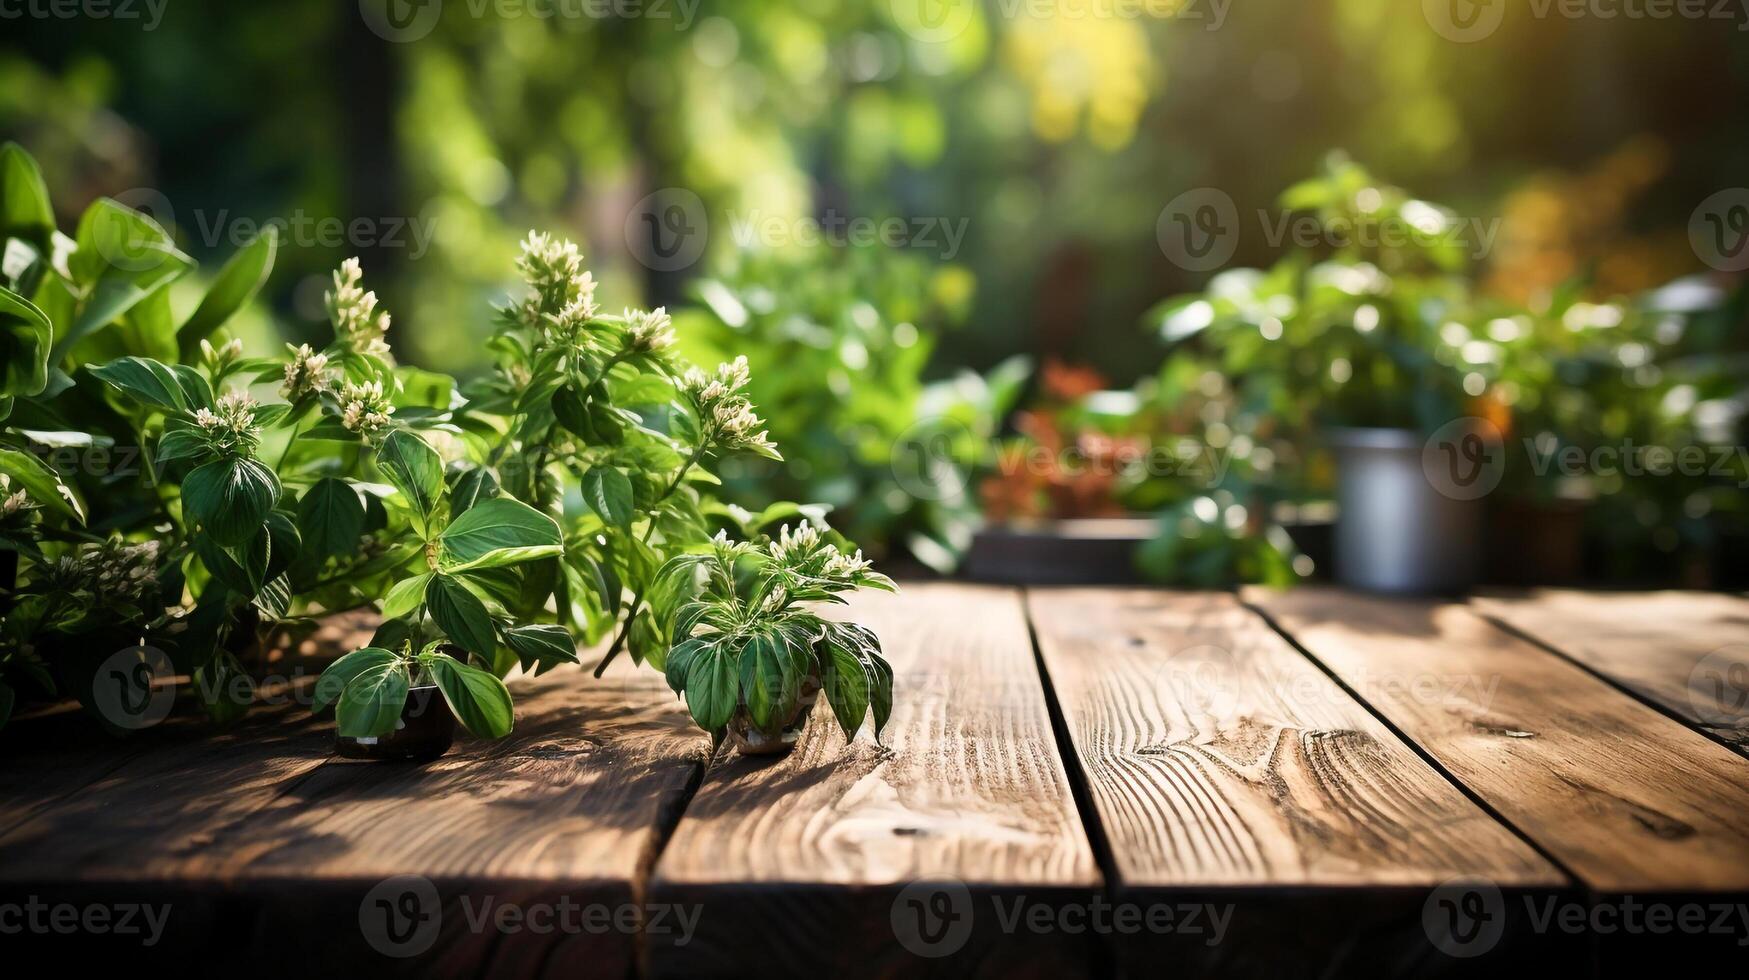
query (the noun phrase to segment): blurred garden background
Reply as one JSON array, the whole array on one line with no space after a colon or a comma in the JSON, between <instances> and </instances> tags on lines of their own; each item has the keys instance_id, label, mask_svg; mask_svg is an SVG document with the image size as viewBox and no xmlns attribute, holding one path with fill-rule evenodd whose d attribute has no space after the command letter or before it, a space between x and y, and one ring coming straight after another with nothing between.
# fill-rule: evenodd
<instances>
[{"instance_id":1,"label":"blurred garden background","mask_svg":"<svg viewBox=\"0 0 1749 980\"><path fill-rule=\"evenodd\" d=\"M783 497L832 504L844 532L885 560L951 572L984 525L1063 517L1141 516L1150 523L1135 573L1179 585L1288 580L1322 571L1314 525L1333 482L1317 433L1325 423L1437 426L1461 414L1492 419L1513 451L1490 506L1497 535L1553 534L1548 562L1505 561L1506 578L1744 586L1746 334L1741 282L1749 250L1749 11L1707 5L1703 15L1627 16L1613 3L1579 8L1445 0L427 0L119 1L66 16L8 7L0 40L0 132L40 160L64 226L104 194L151 214L210 269L270 220L283 226L275 275L237 333L262 352L323 335L329 270L356 254L394 317L390 338L404 361L466 375L487 369L483 345L527 229L560 231L584 247L605 307L666 305L693 360L745 352L757 381L753 396L788 458L728 472L730 494L748 507ZM1598 464L1597 448L1702 446L1706 466L1662 474ZM1530 465L1567 445L1588 454L1578 469Z\"/></svg>"}]
</instances>

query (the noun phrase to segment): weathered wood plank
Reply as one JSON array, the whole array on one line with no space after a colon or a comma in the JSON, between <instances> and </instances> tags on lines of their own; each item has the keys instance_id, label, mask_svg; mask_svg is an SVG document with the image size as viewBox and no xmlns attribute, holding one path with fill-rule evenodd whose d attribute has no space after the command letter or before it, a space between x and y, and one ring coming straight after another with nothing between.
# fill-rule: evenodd
<instances>
[{"instance_id":1,"label":"weathered wood plank","mask_svg":"<svg viewBox=\"0 0 1749 980\"><path fill-rule=\"evenodd\" d=\"M1749 755L1749 599L1727 594L1691 592L1603 593L1547 589L1479 596L1472 601L1478 611L1558 651Z\"/></svg>"},{"instance_id":2,"label":"weathered wood plank","mask_svg":"<svg viewBox=\"0 0 1749 980\"><path fill-rule=\"evenodd\" d=\"M709 739L693 729L656 674L626 664L597 682L575 667L511 681L518 696L518 728L501 742L461 741L449 755L425 765L353 763L331 758L331 722L295 724L208 741L178 755L150 756L37 816L0 842L0 889L78 902L174 897L168 930L152 955L170 960L191 955L253 973L300 974L374 962L421 975L473 975L486 971L627 975L636 957L641 894L638 887L664 831L708 757ZM418 924L403 909L427 916L434 925L397 945L394 929ZM419 877L378 887L400 874Z\"/></svg>"},{"instance_id":3,"label":"weathered wood plank","mask_svg":"<svg viewBox=\"0 0 1749 980\"><path fill-rule=\"evenodd\" d=\"M129 761L0 836L0 879L66 879L177 878L188 858L209 844L218 828L263 806L272 795L322 765L332 744L307 713L288 706L254 713L235 728L190 732L187 737L131 750Z\"/></svg>"},{"instance_id":4,"label":"weathered wood plank","mask_svg":"<svg viewBox=\"0 0 1749 980\"><path fill-rule=\"evenodd\" d=\"M815 711L794 754L772 763L729 757L709 770L657 865L650 892L656 901L696 904L702 909L700 936L684 946L651 938L655 973L668 976L896 975L1081 974L1095 968L1097 948L1090 936L1002 929L993 902L1004 901L1049 910L1090 900L1101 882L1055 742L1018 595L1013 590L940 584L907 586L902 596L858 597L847 614L879 632L896 673L896 705L881 748L865 734L847 746L825 706Z\"/></svg>"},{"instance_id":5,"label":"weathered wood plank","mask_svg":"<svg viewBox=\"0 0 1749 980\"><path fill-rule=\"evenodd\" d=\"M184 699L179 711L160 724L119 735L104 731L96 719L71 699L54 704L34 706L0 730L0 834L9 831L53 803L80 792L101 778L132 780L131 769L124 777L123 770L139 756L157 757L160 771L167 760L174 767L183 757L173 754L194 743L223 733L213 727L191 702L192 680L186 676L160 679ZM365 644L380 618L369 609L347 611L326 618L294 646L285 635L275 635L258 661L257 712L271 713L277 718L294 717L276 708L308 691L322 665L347 650Z\"/></svg>"},{"instance_id":6,"label":"weathered wood plank","mask_svg":"<svg viewBox=\"0 0 1749 980\"><path fill-rule=\"evenodd\" d=\"M1029 590L1027 599L1045 666L1111 855L1118 898L1145 906L1221 897L1231 914L1224 937L1139 932L1119 937L1122 962L1138 974L1167 957L1182 966L1263 976L1349 976L1372 965L1417 972L1455 964L1437 951L1423 926L1422 911L1433 889L1458 876L1483 877L1512 892L1553 891L1567 883L1564 875L1435 772L1371 714L1230 594L1129 590Z\"/></svg>"},{"instance_id":7,"label":"weathered wood plank","mask_svg":"<svg viewBox=\"0 0 1749 980\"><path fill-rule=\"evenodd\" d=\"M1248 588L1245 596L1478 797L1591 887L1602 893L1749 891L1749 761L1637 701L1584 670L1496 626L1465 605L1373 598L1309 588L1283 593Z\"/></svg>"},{"instance_id":8,"label":"weathered wood plank","mask_svg":"<svg viewBox=\"0 0 1749 980\"><path fill-rule=\"evenodd\" d=\"M99 779L120 769L146 746L177 740L177 732L143 732L125 740L99 731L95 721L75 705L66 705L51 713L15 720L0 732L0 835L15 827L57 801L70 796Z\"/></svg>"}]
</instances>

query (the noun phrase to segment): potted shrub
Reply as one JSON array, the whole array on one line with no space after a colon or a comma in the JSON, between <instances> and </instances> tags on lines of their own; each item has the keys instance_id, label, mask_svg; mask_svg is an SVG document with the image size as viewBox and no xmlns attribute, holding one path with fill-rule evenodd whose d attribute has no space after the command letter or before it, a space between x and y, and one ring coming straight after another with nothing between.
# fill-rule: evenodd
<instances>
[{"instance_id":1,"label":"potted shrub","mask_svg":"<svg viewBox=\"0 0 1749 980\"><path fill-rule=\"evenodd\" d=\"M1735 418L1743 384L1741 366L1720 354L1737 330L1749 292L1731 296L1698 276L1632 297L1596 303L1584 300L1578 283L1551 296L1545 307L1492 319L1485 335L1504 350L1497 376L1492 379L1485 414L1502 434L1511 453L1498 491L1490 497L1489 578L1505 584L1564 584L1585 578L1617 582L1683 579L1704 585L1707 577L1689 575L1709 551L1728 552L1717 540L1721 522L1740 507L1738 435L1727 420Z\"/></svg>"},{"instance_id":2,"label":"potted shrub","mask_svg":"<svg viewBox=\"0 0 1749 980\"><path fill-rule=\"evenodd\" d=\"M1465 421L1467 400L1484 393L1496 349L1467 342L1477 312L1471 300L1462 243L1448 232L1455 220L1450 212L1380 182L1354 163L1336 155L1320 177L1292 187L1280 198L1283 209L1315 214L1326 248L1298 250L1267 271L1240 269L1217 274L1204 293L1167 301L1154 314L1163 334L1173 344L1200 335L1246 409L1273 417L1301 445L1320 443L1333 454L1339 512L1335 545L1336 577L1347 585L1384 592L1456 592L1472 585L1480 564L1481 510L1477 496L1438 478L1441 428Z\"/></svg>"}]
</instances>

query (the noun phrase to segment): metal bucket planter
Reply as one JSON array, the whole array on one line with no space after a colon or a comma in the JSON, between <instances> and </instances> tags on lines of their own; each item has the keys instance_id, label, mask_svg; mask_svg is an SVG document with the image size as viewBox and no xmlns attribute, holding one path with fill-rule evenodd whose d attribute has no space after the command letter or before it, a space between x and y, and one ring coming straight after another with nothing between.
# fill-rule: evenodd
<instances>
[{"instance_id":1,"label":"metal bucket planter","mask_svg":"<svg viewBox=\"0 0 1749 980\"><path fill-rule=\"evenodd\" d=\"M1436 485L1444 482L1424 466L1424 437L1409 429L1339 429L1329 434L1337 458L1339 515L1335 543L1336 578L1341 584L1366 591L1399 594L1458 594L1474 586L1480 567L1483 542L1482 503Z\"/></svg>"}]
</instances>

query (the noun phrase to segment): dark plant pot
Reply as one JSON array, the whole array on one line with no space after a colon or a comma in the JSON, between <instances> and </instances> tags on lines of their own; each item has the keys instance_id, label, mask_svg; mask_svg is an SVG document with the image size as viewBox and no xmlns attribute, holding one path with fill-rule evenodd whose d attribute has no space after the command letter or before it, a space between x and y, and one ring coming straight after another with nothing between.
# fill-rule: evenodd
<instances>
[{"instance_id":1,"label":"dark plant pot","mask_svg":"<svg viewBox=\"0 0 1749 980\"><path fill-rule=\"evenodd\" d=\"M990 527L976 533L963 570L970 580L1006 584L1066 585L1071 584L1134 584L1141 580L1134 561L1137 549L1158 534L1158 522L1149 518L1088 518Z\"/></svg>"},{"instance_id":2,"label":"dark plant pot","mask_svg":"<svg viewBox=\"0 0 1749 980\"><path fill-rule=\"evenodd\" d=\"M1275 519L1287 534L1296 549L1312 561L1314 570L1311 577L1315 580L1329 580L1333 573L1336 526L1334 501L1314 501L1308 503L1277 509L1274 514Z\"/></svg>"},{"instance_id":3,"label":"dark plant pot","mask_svg":"<svg viewBox=\"0 0 1749 980\"><path fill-rule=\"evenodd\" d=\"M818 673L810 673L803 681L796 709L780 726L771 730L761 730L754 725L743 701L728 723L728 739L742 755L781 755L793 749L821 690L821 680Z\"/></svg>"},{"instance_id":4,"label":"dark plant pot","mask_svg":"<svg viewBox=\"0 0 1749 980\"><path fill-rule=\"evenodd\" d=\"M431 685L411 688L396 729L389 734L377 737L351 737L336 735L336 751L341 757L378 761L426 761L440 757L452 746L457 725L456 720L438 688Z\"/></svg>"},{"instance_id":5,"label":"dark plant pot","mask_svg":"<svg viewBox=\"0 0 1749 980\"><path fill-rule=\"evenodd\" d=\"M1460 499L1437 488L1423 467L1424 439L1414 431L1399 429L1340 429L1329 433L1337 457L1339 510L1335 545L1336 579L1343 585L1370 592L1423 595L1464 593L1474 586L1480 569L1482 520L1481 500Z\"/></svg>"},{"instance_id":6,"label":"dark plant pot","mask_svg":"<svg viewBox=\"0 0 1749 980\"><path fill-rule=\"evenodd\" d=\"M1576 501L1554 501L1545 503L1507 500L1490 507L1488 513L1487 580L1493 584L1523 586L1575 584L1582 578L1584 566L1584 529L1586 505Z\"/></svg>"}]
</instances>

